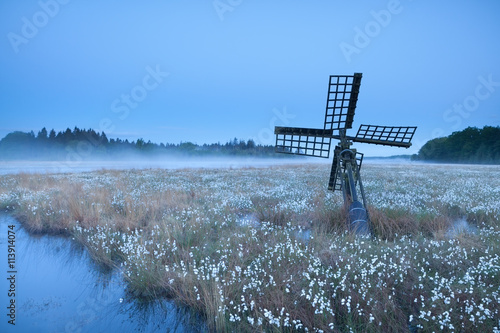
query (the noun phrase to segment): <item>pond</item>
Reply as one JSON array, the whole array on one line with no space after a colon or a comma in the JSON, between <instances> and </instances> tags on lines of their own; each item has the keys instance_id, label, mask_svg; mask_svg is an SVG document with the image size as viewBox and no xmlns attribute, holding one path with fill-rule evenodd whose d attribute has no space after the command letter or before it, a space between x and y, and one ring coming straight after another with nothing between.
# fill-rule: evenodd
<instances>
[{"instance_id":1,"label":"pond","mask_svg":"<svg viewBox=\"0 0 500 333\"><path fill-rule=\"evenodd\" d=\"M188 311L176 306L172 301L162 300L146 302L135 299L127 294L126 285L119 270L105 270L95 264L82 246L67 238L48 235L40 236L29 235L13 217L0 213L0 246L2 274L0 286L1 312L0 332L201 332L206 330L202 322ZM8 245L15 245L15 266L8 268ZM15 327L8 322L12 317L12 299L15 305ZM12 224L15 236L7 231Z\"/></svg>"}]
</instances>

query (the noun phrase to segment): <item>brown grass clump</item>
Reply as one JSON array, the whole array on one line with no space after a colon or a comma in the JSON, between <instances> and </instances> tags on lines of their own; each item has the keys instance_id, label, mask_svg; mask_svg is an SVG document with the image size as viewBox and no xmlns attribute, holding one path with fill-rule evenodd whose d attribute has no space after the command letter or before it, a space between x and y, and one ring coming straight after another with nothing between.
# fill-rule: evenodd
<instances>
[{"instance_id":1,"label":"brown grass clump","mask_svg":"<svg viewBox=\"0 0 500 333\"><path fill-rule=\"evenodd\" d=\"M119 232L138 228L147 228L161 221L165 213L172 210L179 211L189 209L200 194L190 190L141 191L140 195L130 194L142 184L132 184L126 179L127 175L118 171L101 172L95 173L107 181L111 178L116 177L112 184L101 184L93 181L87 181L87 174L71 175L43 175L21 174L13 176L13 184L18 190L13 195L17 198L15 202L2 203L10 208L15 208L14 215L23 222L27 230L40 233L66 233L78 223L82 228L93 228L100 225L113 224ZM133 176L140 179L139 170Z\"/></svg>"},{"instance_id":2,"label":"brown grass clump","mask_svg":"<svg viewBox=\"0 0 500 333\"><path fill-rule=\"evenodd\" d=\"M275 225L281 226L285 226L291 219L292 215L288 210L282 209L279 205L279 200L275 198L260 197L254 196L251 200L258 219L263 222L269 222Z\"/></svg>"},{"instance_id":3,"label":"brown grass clump","mask_svg":"<svg viewBox=\"0 0 500 333\"><path fill-rule=\"evenodd\" d=\"M348 230L348 222L347 224L348 217L347 208L342 203L336 202L330 202L325 196L325 192L320 192L312 199L312 205L314 208L313 212L309 214L310 218L314 223L315 228L318 229L318 233L342 233Z\"/></svg>"},{"instance_id":4,"label":"brown grass clump","mask_svg":"<svg viewBox=\"0 0 500 333\"><path fill-rule=\"evenodd\" d=\"M426 219L422 219L419 224L419 231L425 235L433 237L437 239L443 239L443 237L450 228L452 224L452 218L445 216L440 215L432 217Z\"/></svg>"},{"instance_id":5,"label":"brown grass clump","mask_svg":"<svg viewBox=\"0 0 500 333\"><path fill-rule=\"evenodd\" d=\"M407 211L399 210L387 210L383 211L374 207L370 207L368 211L373 231L374 231L375 235L382 239L392 241L395 237L418 233L418 222Z\"/></svg>"}]
</instances>

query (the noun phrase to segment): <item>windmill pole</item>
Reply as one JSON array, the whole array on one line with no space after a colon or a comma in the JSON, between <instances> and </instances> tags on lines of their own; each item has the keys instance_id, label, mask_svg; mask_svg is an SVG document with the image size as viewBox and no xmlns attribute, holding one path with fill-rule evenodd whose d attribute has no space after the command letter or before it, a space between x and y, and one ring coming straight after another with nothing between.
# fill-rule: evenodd
<instances>
[{"instance_id":1,"label":"windmill pole","mask_svg":"<svg viewBox=\"0 0 500 333\"><path fill-rule=\"evenodd\" d=\"M371 233L370 230L368 213L366 207L366 200L364 194L364 190L362 186L359 168L356 162L356 151L348 148L341 151L339 155L341 162L344 167L344 171L342 177L342 188L346 205L348 211L349 225L349 229L360 235L367 235ZM359 199L356 187L358 181L360 186L360 192L362 199L362 203Z\"/></svg>"},{"instance_id":2,"label":"windmill pole","mask_svg":"<svg viewBox=\"0 0 500 333\"><path fill-rule=\"evenodd\" d=\"M367 206L366 200L365 198L364 187L362 183L360 172L360 169L356 162L356 164L357 172L360 190L363 201L363 205L365 208L366 214L366 218L370 225L368 227L371 231L371 223Z\"/></svg>"}]
</instances>

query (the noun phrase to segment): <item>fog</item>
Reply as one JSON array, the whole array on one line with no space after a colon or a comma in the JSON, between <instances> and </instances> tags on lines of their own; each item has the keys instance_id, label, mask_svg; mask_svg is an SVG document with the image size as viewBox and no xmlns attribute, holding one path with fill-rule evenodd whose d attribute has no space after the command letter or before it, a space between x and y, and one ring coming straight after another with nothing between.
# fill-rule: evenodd
<instances>
[{"instance_id":1,"label":"fog","mask_svg":"<svg viewBox=\"0 0 500 333\"><path fill-rule=\"evenodd\" d=\"M362 162L364 164L415 164L418 162L414 161L413 161L408 158L401 158L381 157L365 157Z\"/></svg>"},{"instance_id":2,"label":"fog","mask_svg":"<svg viewBox=\"0 0 500 333\"><path fill-rule=\"evenodd\" d=\"M294 165L308 163L325 163L328 161L324 159L300 158L262 158L240 157L236 158L218 157L208 157L204 158L198 157L186 157L182 158L148 159L126 159L114 160L70 161L0 161L0 175L22 173L68 173L87 172L106 169L111 170L144 169L178 169L191 168L195 169L202 168L218 169L239 168L245 168L249 167L262 168L279 165Z\"/></svg>"},{"instance_id":3,"label":"fog","mask_svg":"<svg viewBox=\"0 0 500 333\"><path fill-rule=\"evenodd\" d=\"M289 158L285 157L280 158L258 157L186 157L140 158L135 154L131 154L128 158L121 158L118 160L111 160L107 159L99 160L65 161L36 161L32 160L0 161L0 175L22 173L68 173L87 172L99 170L155 169L182 169L186 168L199 169L207 169L250 168L262 168L274 166L308 164L320 164L331 165L333 157L328 158L319 158L298 156ZM414 164L419 163L403 158L381 158L372 157L363 159L363 164Z\"/></svg>"}]
</instances>

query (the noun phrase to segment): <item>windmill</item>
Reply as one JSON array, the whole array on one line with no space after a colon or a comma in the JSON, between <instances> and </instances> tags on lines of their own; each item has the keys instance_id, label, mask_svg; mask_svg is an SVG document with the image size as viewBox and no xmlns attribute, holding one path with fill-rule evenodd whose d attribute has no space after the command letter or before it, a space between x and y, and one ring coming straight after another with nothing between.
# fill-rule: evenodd
<instances>
[{"instance_id":1,"label":"windmill","mask_svg":"<svg viewBox=\"0 0 500 333\"><path fill-rule=\"evenodd\" d=\"M361 72L353 75L330 75L324 125L324 129L285 127L275 127L276 141L275 152L324 158L329 158L332 139L340 140L334 149L334 154L328 187L332 191L341 190L343 195L345 206L348 210L349 228L358 234L370 234L369 219L364 190L361 178L360 171L364 155L350 146L355 142L407 148L411 147L411 140L417 127L401 127L370 125L361 124L355 136L348 136L345 131L352 127L362 76Z\"/></svg>"}]
</instances>

